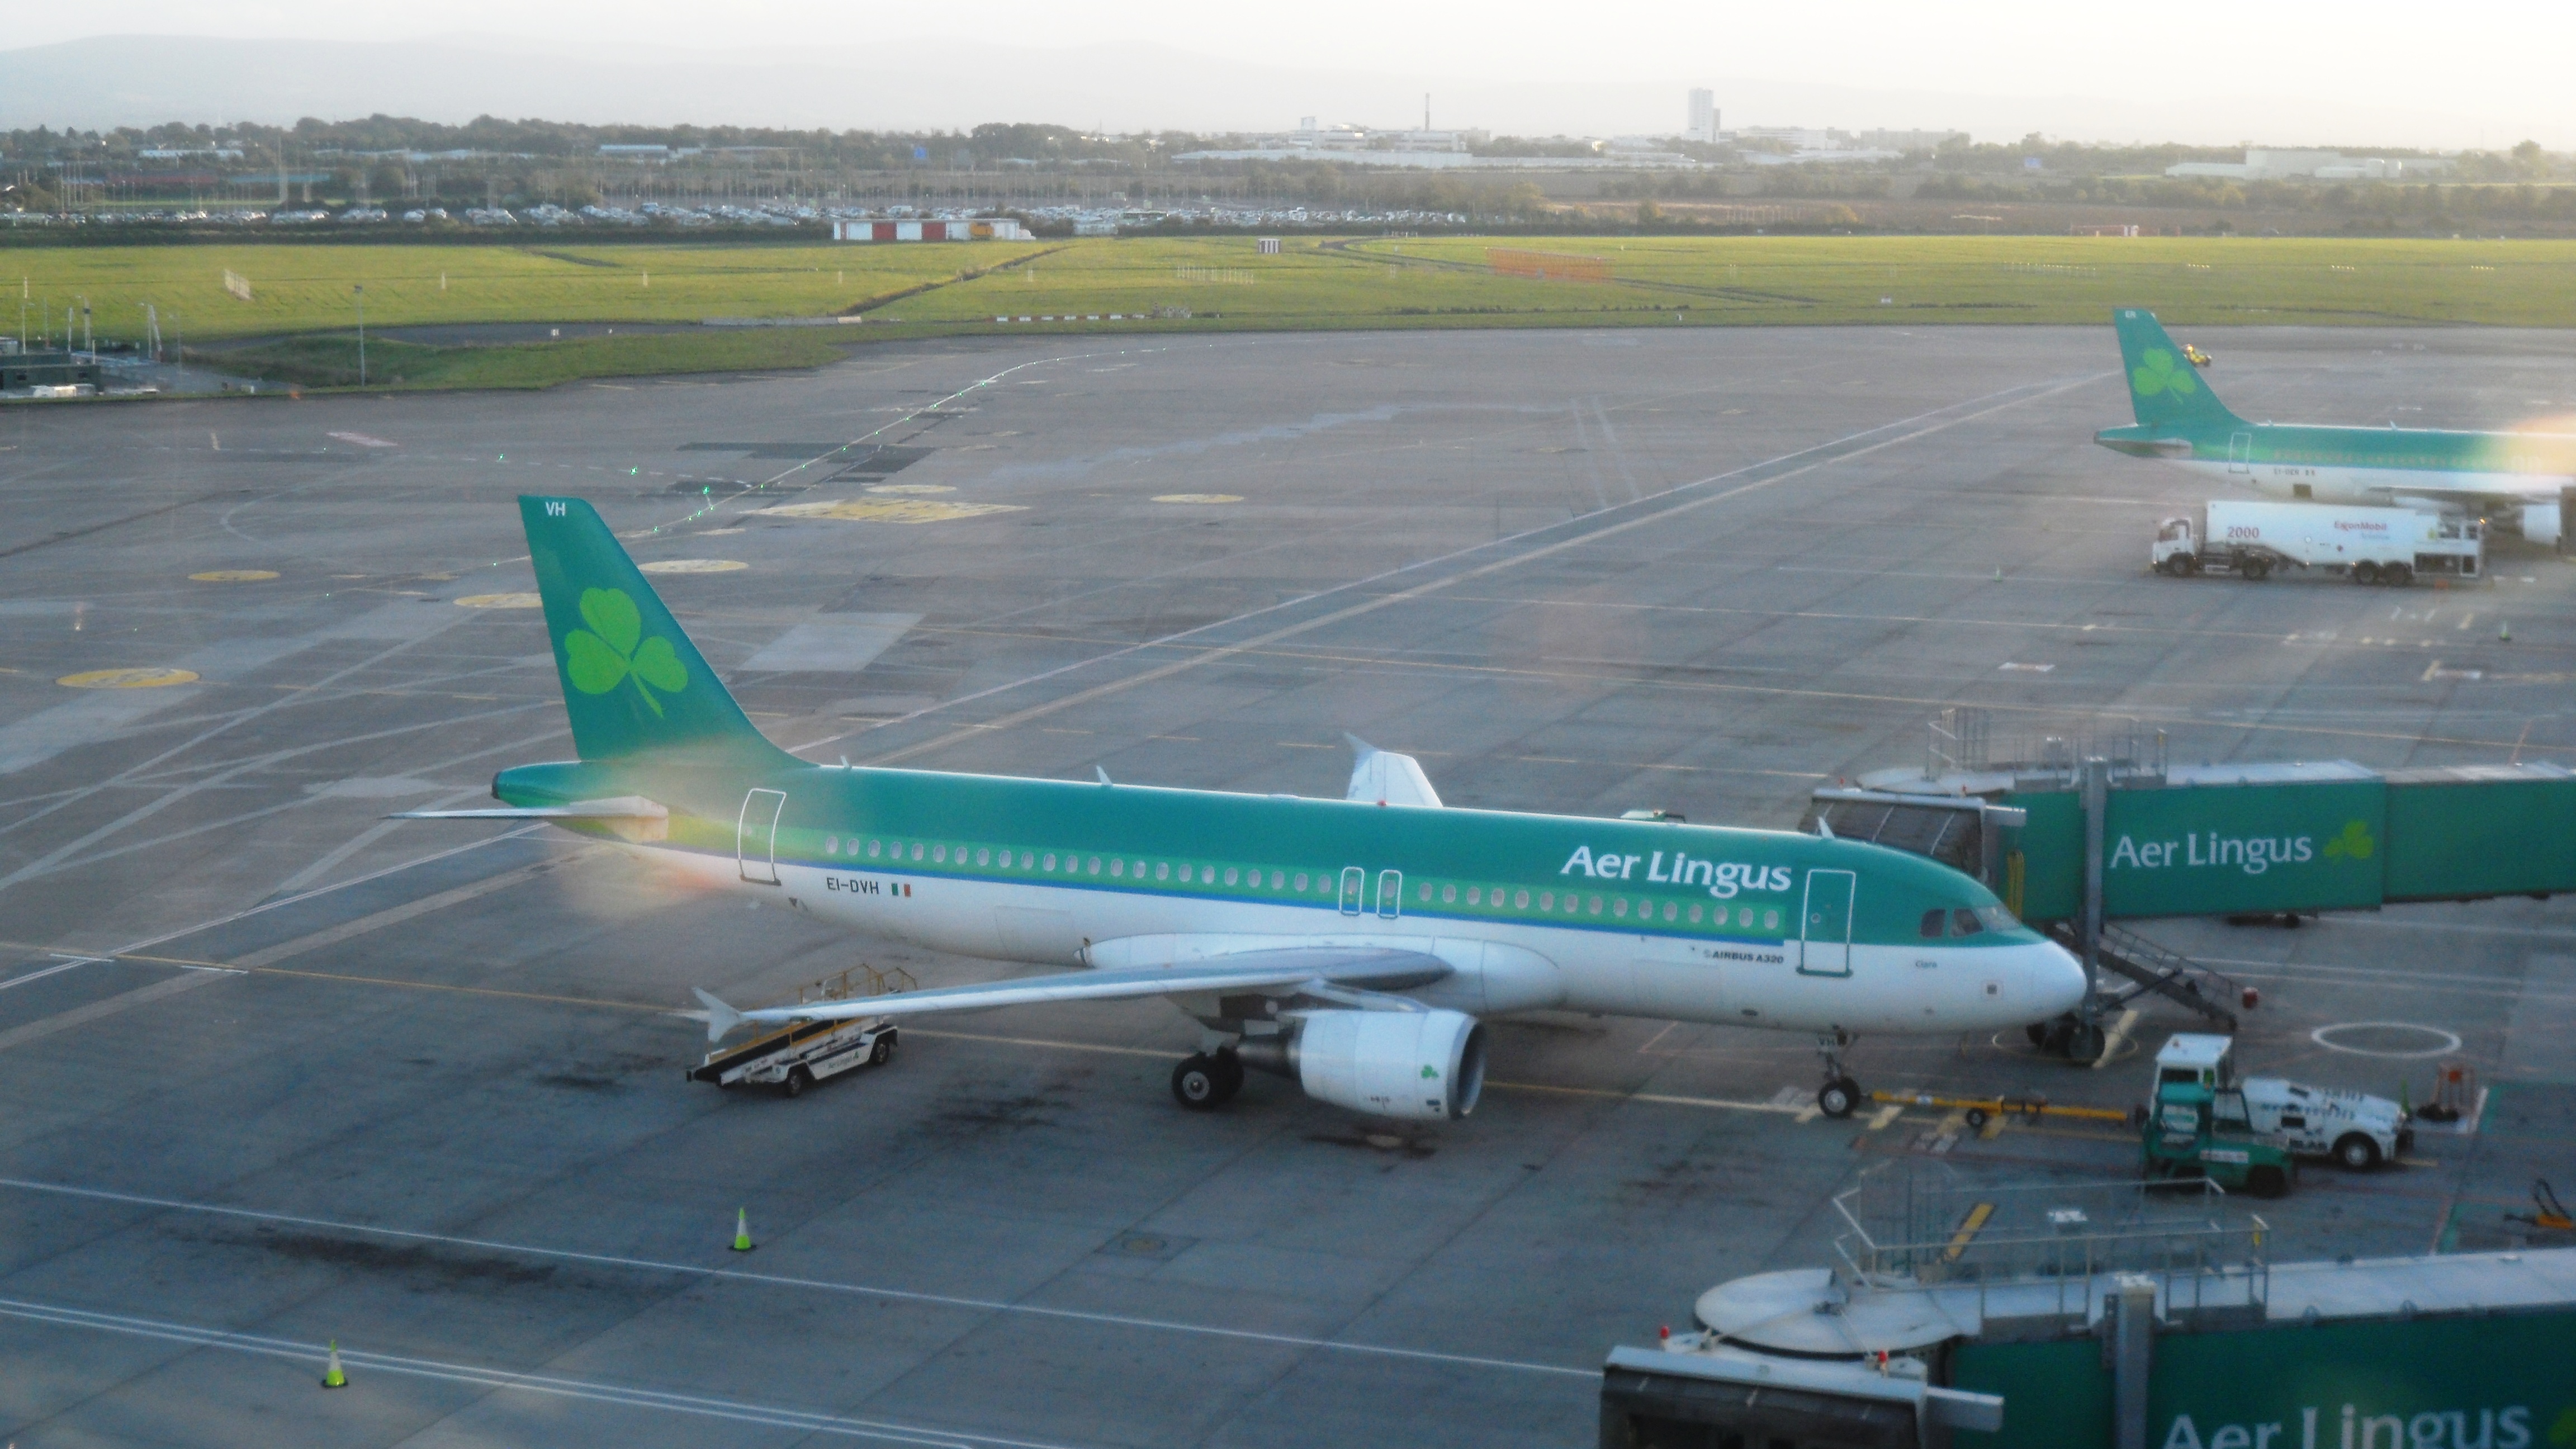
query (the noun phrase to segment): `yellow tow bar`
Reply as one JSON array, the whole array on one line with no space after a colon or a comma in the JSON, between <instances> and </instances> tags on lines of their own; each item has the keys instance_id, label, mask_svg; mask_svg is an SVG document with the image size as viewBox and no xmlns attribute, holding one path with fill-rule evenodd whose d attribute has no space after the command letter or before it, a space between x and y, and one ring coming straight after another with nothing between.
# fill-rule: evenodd
<instances>
[{"instance_id":1,"label":"yellow tow bar","mask_svg":"<svg viewBox=\"0 0 2576 1449\"><path fill-rule=\"evenodd\" d=\"M2053 1104L2044 1097L2005 1097L1983 1098L1952 1097L1920 1092L1878 1090L1869 1094L1878 1103L1964 1111L1969 1126L1981 1128L1994 1117L2016 1117L2033 1121L2050 1116L2127 1124L2132 1118L2128 1112L2106 1108Z\"/></svg>"}]
</instances>

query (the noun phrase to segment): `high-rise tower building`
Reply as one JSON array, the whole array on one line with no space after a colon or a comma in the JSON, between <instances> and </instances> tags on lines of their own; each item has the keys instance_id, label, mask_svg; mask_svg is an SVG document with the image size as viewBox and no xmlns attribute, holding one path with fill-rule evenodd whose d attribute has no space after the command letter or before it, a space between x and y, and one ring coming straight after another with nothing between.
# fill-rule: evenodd
<instances>
[{"instance_id":1,"label":"high-rise tower building","mask_svg":"<svg viewBox=\"0 0 2576 1449\"><path fill-rule=\"evenodd\" d=\"M1687 139L1710 144L1718 138L1719 116L1713 91L1706 88L1692 88L1688 93L1688 123L1684 134Z\"/></svg>"}]
</instances>

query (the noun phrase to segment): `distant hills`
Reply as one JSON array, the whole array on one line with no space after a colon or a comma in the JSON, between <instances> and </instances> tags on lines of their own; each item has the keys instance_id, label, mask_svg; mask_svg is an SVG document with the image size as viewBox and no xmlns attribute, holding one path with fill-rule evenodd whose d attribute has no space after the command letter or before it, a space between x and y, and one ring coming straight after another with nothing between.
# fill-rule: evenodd
<instances>
[{"instance_id":1,"label":"distant hills","mask_svg":"<svg viewBox=\"0 0 2576 1449\"><path fill-rule=\"evenodd\" d=\"M900 38L869 48L694 50L618 42L582 47L464 35L403 42L263 41L171 36L108 36L0 51L0 128L73 127L355 118L380 113L456 123L484 114L593 123L694 124L878 130L965 129L989 121L1042 121L1118 131L1175 129L1199 132L1289 130L1302 115L1383 127L1418 124L1425 90L1431 93L1434 125L1525 135L1675 134L1683 125L1687 76L1633 82L1509 84L1464 77L1271 68L1164 47L1127 45L1045 49ZM2080 140L2362 144L2448 136L2456 123L2390 108L2380 96L2296 107L2297 133L2267 132L2257 118L2280 112L2277 96L2256 111L2239 90L2142 102L2074 95L1983 97L1737 79L1713 82L1726 124L1965 129L1981 140L2009 140L2033 131Z\"/></svg>"}]
</instances>

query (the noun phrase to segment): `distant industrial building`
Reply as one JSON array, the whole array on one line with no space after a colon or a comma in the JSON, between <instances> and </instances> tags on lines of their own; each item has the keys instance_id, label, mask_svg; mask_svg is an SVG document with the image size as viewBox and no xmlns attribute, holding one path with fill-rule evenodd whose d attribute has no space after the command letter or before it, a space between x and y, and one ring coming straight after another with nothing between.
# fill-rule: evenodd
<instances>
[{"instance_id":1,"label":"distant industrial building","mask_svg":"<svg viewBox=\"0 0 2576 1449\"><path fill-rule=\"evenodd\" d=\"M1006 219L839 221L831 223L834 240L856 242L897 242L993 240L1025 241L1032 238L1018 220Z\"/></svg>"},{"instance_id":2,"label":"distant industrial building","mask_svg":"<svg viewBox=\"0 0 2576 1449\"><path fill-rule=\"evenodd\" d=\"M1715 143L1719 137L1720 116L1713 91L1706 88L1691 88L1688 93L1688 119L1684 134L1685 139L1702 143Z\"/></svg>"},{"instance_id":3,"label":"distant industrial building","mask_svg":"<svg viewBox=\"0 0 2576 1449\"><path fill-rule=\"evenodd\" d=\"M2306 179L2331 180L2396 180L2406 175L2410 163L2419 173L2449 168L2444 163L2410 162L2380 158L2349 158L2338 152L2319 150L2247 149L2243 163L2186 162L2167 167L2165 174L2172 177L2209 177L2247 180Z\"/></svg>"},{"instance_id":4,"label":"distant industrial building","mask_svg":"<svg viewBox=\"0 0 2576 1449\"><path fill-rule=\"evenodd\" d=\"M86 389L95 393L102 380L97 358L66 351L15 351L0 354L0 394L31 395L54 389Z\"/></svg>"}]
</instances>

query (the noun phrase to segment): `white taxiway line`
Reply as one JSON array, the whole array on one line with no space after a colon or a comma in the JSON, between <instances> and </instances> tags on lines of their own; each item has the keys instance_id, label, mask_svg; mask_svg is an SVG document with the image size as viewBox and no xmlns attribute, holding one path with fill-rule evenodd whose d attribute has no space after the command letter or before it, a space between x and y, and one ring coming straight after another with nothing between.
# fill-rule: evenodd
<instances>
[{"instance_id":1,"label":"white taxiway line","mask_svg":"<svg viewBox=\"0 0 2576 1449\"><path fill-rule=\"evenodd\" d=\"M43 968L15 978L0 982L0 990L6 990L85 965L98 963L109 958L93 956L76 956L49 967Z\"/></svg>"},{"instance_id":2,"label":"white taxiway line","mask_svg":"<svg viewBox=\"0 0 2576 1449\"><path fill-rule=\"evenodd\" d=\"M979 1445L1021 1449L1059 1449L1043 1442L955 1431L539 1374L521 1373L469 1364L344 1349L337 1350L345 1368L359 1375L376 1372L805 1431L949 1449L972 1449ZM23 1300L0 1298L0 1317L322 1365L329 1349L303 1342Z\"/></svg>"},{"instance_id":3,"label":"white taxiway line","mask_svg":"<svg viewBox=\"0 0 2576 1449\"><path fill-rule=\"evenodd\" d=\"M1598 1368L1582 1368L1116 1314L967 1297L812 1278L422 1232L0 1176L0 1187L76 1198L533 1257L691 1276L704 1279L833 1293L987 1313L1009 1314L1312 1350L1509 1371L1597 1379Z\"/></svg>"}]
</instances>

